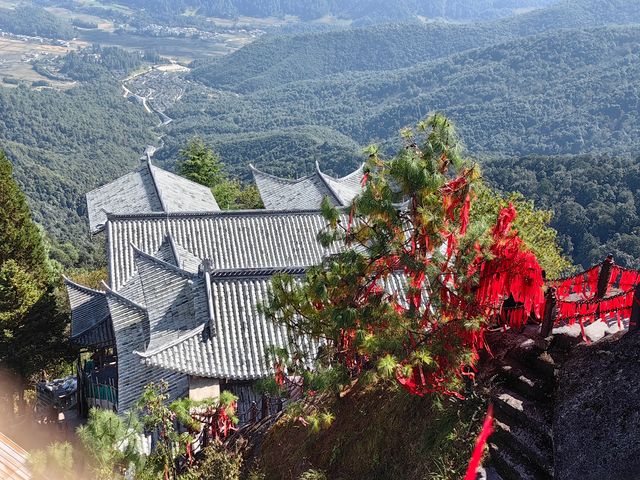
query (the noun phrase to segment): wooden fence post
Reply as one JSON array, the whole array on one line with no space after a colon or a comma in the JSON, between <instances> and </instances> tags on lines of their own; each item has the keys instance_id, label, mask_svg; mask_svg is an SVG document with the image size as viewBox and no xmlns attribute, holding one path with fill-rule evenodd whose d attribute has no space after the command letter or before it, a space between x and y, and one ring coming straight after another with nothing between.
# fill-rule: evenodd
<instances>
[{"instance_id":1,"label":"wooden fence post","mask_svg":"<svg viewBox=\"0 0 640 480\"><path fill-rule=\"evenodd\" d=\"M611 274L614 264L613 254L609 254L602 264L599 274L598 279L597 286L597 290L596 294L597 298L605 298L609 285Z\"/></svg>"},{"instance_id":2,"label":"wooden fence post","mask_svg":"<svg viewBox=\"0 0 640 480\"><path fill-rule=\"evenodd\" d=\"M640 330L640 284L637 284L635 288L630 318L629 323L628 332L636 332Z\"/></svg>"},{"instance_id":3,"label":"wooden fence post","mask_svg":"<svg viewBox=\"0 0 640 480\"><path fill-rule=\"evenodd\" d=\"M540 333L543 338L547 337L551 334L553 327L555 319L556 313L556 305L557 301L556 294L556 289L553 287L549 287L545 294L545 304L543 320Z\"/></svg>"}]
</instances>

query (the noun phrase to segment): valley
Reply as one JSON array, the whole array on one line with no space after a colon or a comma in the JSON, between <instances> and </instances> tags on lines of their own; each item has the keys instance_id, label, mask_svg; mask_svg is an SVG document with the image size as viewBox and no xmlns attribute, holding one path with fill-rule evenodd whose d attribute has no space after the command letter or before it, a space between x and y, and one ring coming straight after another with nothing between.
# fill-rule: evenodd
<instances>
[{"instance_id":1,"label":"valley","mask_svg":"<svg viewBox=\"0 0 640 480\"><path fill-rule=\"evenodd\" d=\"M9 444L25 480L157 480L347 480L573 479L578 470L586 480L631 478L640 467L620 459L635 453L639 420L626 413L639 399L637 372L640 307L640 0L0 0L0 431L0 472Z\"/></svg>"},{"instance_id":2,"label":"valley","mask_svg":"<svg viewBox=\"0 0 640 480\"><path fill-rule=\"evenodd\" d=\"M84 222L83 191L118 175L136 163L147 144L158 148L154 158L159 164L171 169L179 151L192 136L200 136L219 153L233 176L250 183L249 163L277 175L295 177L313 172L316 160L328 171L340 175L351 171L363 160L362 148L375 142L387 156L401 147L396 132L438 109L454 120L470 152L485 166L488 179L502 189L516 188L557 213L554 222L565 250L584 266L600 257L602 250L591 247L592 240L619 252L624 241L615 235L630 235L636 226L635 202L627 223L588 232L590 237L566 227L570 209L558 202L575 201L588 217L603 206L567 190L562 201L533 182L525 184L506 181L521 157L536 156L540 165L528 162L527 175L537 175L543 166L562 162L571 176L573 157L597 170L597 159L600 154L620 159L618 170L636 158L640 149L639 81L640 3L636 1L561 0L474 22L412 20L404 23L385 23L384 14L363 27L356 11L308 19L294 12L240 10L227 18L208 8L173 10L163 3L152 12L141 2L128 2L125 6L91 2L41 2L48 29L68 35L68 25L74 29L74 39L25 38L19 42L7 33L7 46L0 51L5 63L0 67L5 97L52 105L53 118L29 112L21 123L10 122L11 112L23 109L18 102L0 127L0 138L16 164L19 179L25 179L35 164L46 185L55 178L75 184L69 173L86 158L88 182L64 190L69 200L51 202L51 189L42 189L39 180L25 187L39 220L50 233L62 262L100 264L89 239L81 241L78 253L68 245L69 232L81 231ZM69 151L69 140L37 133L42 122L56 121L66 131L87 132L73 137L74 150ZM96 114L93 121L79 129L68 130L68 110L88 108ZM125 144L103 131L103 117L132 139ZM114 152L106 164L83 152L96 152L96 138L103 138L98 150ZM41 159L50 153L52 157L70 156L65 166ZM64 226L52 219L63 213L73 219ZM93 92L90 102L78 103L86 92ZM628 193L638 199L640 194L631 186ZM499 165L510 165L508 172L500 172ZM602 178L600 188L605 188L609 180ZM633 254L625 261L636 265Z\"/></svg>"}]
</instances>

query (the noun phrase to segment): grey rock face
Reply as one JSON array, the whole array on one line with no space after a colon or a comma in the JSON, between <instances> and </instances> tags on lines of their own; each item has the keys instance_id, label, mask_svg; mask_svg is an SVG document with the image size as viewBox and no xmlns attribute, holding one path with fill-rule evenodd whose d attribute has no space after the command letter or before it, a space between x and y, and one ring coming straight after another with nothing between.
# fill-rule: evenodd
<instances>
[{"instance_id":1,"label":"grey rock face","mask_svg":"<svg viewBox=\"0 0 640 480\"><path fill-rule=\"evenodd\" d=\"M558 384L553 430L555 453L555 478L562 480L631 480L640 479L640 333L624 334L620 333L606 337L601 341L588 345L577 346L561 369Z\"/></svg>"}]
</instances>

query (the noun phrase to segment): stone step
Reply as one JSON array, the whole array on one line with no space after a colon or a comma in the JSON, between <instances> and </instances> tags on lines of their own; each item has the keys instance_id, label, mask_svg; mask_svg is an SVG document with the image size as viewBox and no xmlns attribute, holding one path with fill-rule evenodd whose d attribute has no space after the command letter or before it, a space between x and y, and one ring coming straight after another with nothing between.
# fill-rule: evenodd
<instances>
[{"instance_id":1,"label":"stone step","mask_svg":"<svg viewBox=\"0 0 640 480\"><path fill-rule=\"evenodd\" d=\"M506 359L499 367L499 373L509 387L527 398L543 401L552 401L554 385L554 378L543 375L541 376L539 372L535 372L512 359Z\"/></svg>"},{"instance_id":2,"label":"stone step","mask_svg":"<svg viewBox=\"0 0 640 480\"><path fill-rule=\"evenodd\" d=\"M526 459L504 446L499 446L494 443L489 443L489 450L491 457L491 464L500 476L505 480L550 480L553 478L542 472L538 471L535 467L528 463Z\"/></svg>"},{"instance_id":3,"label":"stone step","mask_svg":"<svg viewBox=\"0 0 640 480\"><path fill-rule=\"evenodd\" d=\"M555 379L557 367L553 357L546 351L536 345L528 344L527 340L520 345L510 350L507 355L508 359L513 359L528 369L536 372L541 376L547 376ZM534 339L529 341L533 343Z\"/></svg>"},{"instance_id":4,"label":"stone step","mask_svg":"<svg viewBox=\"0 0 640 480\"><path fill-rule=\"evenodd\" d=\"M527 459L540 470L551 477L553 476L553 452L551 442L550 442L532 430L524 428L516 424L505 423L496 418L494 421L495 430L492 442L500 447L508 445L510 449L516 451Z\"/></svg>"},{"instance_id":5,"label":"stone step","mask_svg":"<svg viewBox=\"0 0 640 480\"><path fill-rule=\"evenodd\" d=\"M551 409L540 402L530 400L518 393L507 388L500 388L493 392L491 396L496 412L496 416L506 415L514 421L526 428L530 428L536 431L550 443L552 438L552 419L553 415Z\"/></svg>"},{"instance_id":6,"label":"stone step","mask_svg":"<svg viewBox=\"0 0 640 480\"><path fill-rule=\"evenodd\" d=\"M480 467L475 480L504 480L497 472L494 467L490 465L485 465L487 466Z\"/></svg>"}]
</instances>

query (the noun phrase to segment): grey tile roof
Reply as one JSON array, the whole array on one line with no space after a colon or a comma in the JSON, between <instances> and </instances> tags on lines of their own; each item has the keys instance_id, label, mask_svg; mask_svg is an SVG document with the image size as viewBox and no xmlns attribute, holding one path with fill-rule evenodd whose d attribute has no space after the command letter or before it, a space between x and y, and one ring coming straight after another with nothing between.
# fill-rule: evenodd
<instances>
[{"instance_id":1,"label":"grey tile roof","mask_svg":"<svg viewBox=\"0 0 640 480\"><path fill-rule=\"evenodd\" d=\"M352 201L362 190L361 183L363 175L363 166L345 177L337 178L328 175L322 172L316 162L316 169L314 173L308 176L294 180L281 178L268 174L250 166L257 186L266 209L273 210L285 210L318 209L326 196L333 205L342 206L348 206Z\"/></svg>"},{"instance_id":2,"label":"grey tile roof","mask_svg":"<svg viewBox=\"0 0 640 480\"><path fill-rule=\"evenodd\" d=\"M364 174L364 163L358 169L346 176L339 178L332 177L320 171L317 166L317 174L321 177L336 196L340 199L341 205L346 206L350 205L354 198L362 192L362 181Z\"/></svg>"},{"instance_id":3,"label":"grey tile roof","mask_svg":"<svg viewBox=\"0 0 640 480\"><path fill-rule=\"evenodd\" d=\"M180 269L143 252L135 248L135 262L141 285L149 326L148 348L152 349L171 341L179 338L197 326L208 321L208 302L203 278Z\"/></svg>"},{"instance_id":4,"label":"grey tile roof","mask_svg":"<svg viewBox=\"0 0 640 480\"><path fill-rule=\"evenodd\" d=\"M203 323L181 338L169 341L165 345L139 352L146 364L198 376L236 380L250 380L264 377L273 373L273 366L267 358L267 349L271 346L290 349L293 344L299 345L308 355L307 360L310 367L315 358L319 343L306 337L294 337L285 326L275 323L259 312L258 305L266 300L271 278L277 270L260 270L213 272L210 277L210 294L213 311L211 329L207 323Z\"/></svg>"},{"instance_id":5,"label":"grey tile roof","mask_svg":"<svg viewBox=\"0 0 640 480\"><path fill-rule=\"evenodd\" d=\"M324 248L316 240L317 235L326 225L326 221L318 211L280 211L255 210L251 211L222 211L210 213L176 214L110 215L106 228L110 283L111 288L117 291L134 275L135 269L133 244L148 254L158 251L167 235L171 235L180 252L184 268L193 271L199 259L210 258L213 269L248 269L304 267L316 264L330 254L337 253L337 247Z\"/></svg>"},{"instance_id":6,"label":"grey tile roof","mask_svg":"<svg viewBox=\"0 0 640 480\"><path fill-rule=\"evenodd\" d=\"M109 213L149 213L154 212L211 211L220 210L209 188L190 181L179 176L161 169L146 160L138 169L86 194L90 227L91 232L95 233L103 229Z\"/></svg>"},{"instance_id":7,"label":"grey tile roof","mask_svg":"<svg viewBox=\"0 0 640 480\"><path fill-rule=\"evenodd\" d=\"M110 314L105 294L104 292L82 286L65 277L64 279L72 311L71 334L71 340L78 345L85 347L107 346L114 344L114 338L109 318Z\"/></svg>"},{"instance_id":8,"label":"grey tile roof","mask_svg":"<svg viewBox=\"0 0 640 480\"><path fill-rule=\"evenodd\" d=\"M111 347L115 346L115 337L110 316L109 316L92 327L76 336L71 339L73 343L82 347L89 349L94 349Z\"/></svg>"},{"instance_id":9,"label":"grey tile roof","mask_svg":"<svg viewBox=\"0 0 640 480\"><path fill-rule=\"evenodd\" d=\"M118 412L122 413L130 409L140 397L146 385L152 382L167 381L169 385L169 400L179 398L188 392L188 377L184 374L142 364L138 355L133 352L137 350L143 350L147 347L149 339L149 318L146 308L131 301L111 290L107 290L106 296L111 314L115 335L118 358Z\"/></svg>"}]
</instances>

